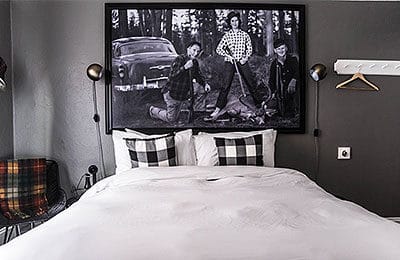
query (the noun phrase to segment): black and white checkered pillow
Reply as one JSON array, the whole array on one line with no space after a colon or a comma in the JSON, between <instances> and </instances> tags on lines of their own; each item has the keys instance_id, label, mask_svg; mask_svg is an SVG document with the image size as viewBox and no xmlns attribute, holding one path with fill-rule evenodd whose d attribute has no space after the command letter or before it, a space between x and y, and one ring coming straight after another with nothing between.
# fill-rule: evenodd
<instances>
[{"instance_id":1,"label":"black and white checkered pillow","mask_svg":"<svg viewBox=\"0 0 400 260\"><path fill-rule=\"evenodd\" d=\"M161 137L148 139L126 138L125 139L127 147L128 147L131 160L131 164L133 168L140 167L151 167L162 166L160 167L177 166L176 159L175 144L174 135L168 135Z\"/></svg>"},{"instance_id":2,"label":"black and white checkered pillow","mask_svg":"<svg viewBox=\"0 0 400 260\"><path fill-rule=\"evenodd\" d=\"M258 135L250 136L248 137L231 139L215 137L214 138L217 148L218 153L219 165L250 165L263 166L263 158L262 135L260 134Z\"/></svg>"}]
</instances>

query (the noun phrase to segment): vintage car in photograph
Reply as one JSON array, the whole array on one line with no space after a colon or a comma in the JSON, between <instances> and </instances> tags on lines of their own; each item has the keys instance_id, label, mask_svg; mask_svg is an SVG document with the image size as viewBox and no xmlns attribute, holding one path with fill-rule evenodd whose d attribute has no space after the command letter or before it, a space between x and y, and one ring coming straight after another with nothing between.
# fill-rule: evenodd
<instances>
[{"instance_id":1,"label":"vintage car in photograph","mask_svg":"<svg viewBox=\"0 0 400 260\"><path fill-rule=\"evenodd\" d=\"M115 90L122 91L127 91L147 89L160 88L166 83L173 60L178 56L174 47L170 41L164 38L158 37L128 37L117 39L112 41L112 84Z\"/></svg>"}]
</instances>

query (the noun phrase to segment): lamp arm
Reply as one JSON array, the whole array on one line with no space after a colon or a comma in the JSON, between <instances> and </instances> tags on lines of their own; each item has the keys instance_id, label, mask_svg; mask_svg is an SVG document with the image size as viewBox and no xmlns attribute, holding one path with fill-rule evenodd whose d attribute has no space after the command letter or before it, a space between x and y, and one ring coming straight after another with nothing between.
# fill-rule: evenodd
<instances>
[{"instance_id":1,"label":"lamp arm","mask_svg":"<svg viewBox=\"0 0 400 260\"><path fill-rule=\"evenodd\" d=\"M99 116L97 107L98 107L97 101L97 97L96 86L95 81L93 81L92 89L93 97L94 110L94 114L93 119L95 123L100 122L100 116Z\"/></svg>"},{"instance_id":2,"label":"lamp arm","mask_svg":"<svg viewBox=\"0 0 400 260\"><path fill-rule=\"evenodd\" d=\"M315 173L314 180L317 184L318 183L319 167L320 164L319 159L319 138L320 134L319 125L319 81L316 82L315 94L314 121L314 130L313 134L314 136L315 156Z\"/></svg>"},{"instance_id":3,"label":"lamp arm","mask_svg":"<svg viewBox=\"0 0 400 260\"><path fill-rule=\"evenodd\" d=\"M314 136L317 137L319 136L319 119L318 121L319 113L319 81L317 81L316 84L317 85L315 89L315 100L314 117Z\"/></svg>"},{"instance_id":4,"label":"lamp arm","mask_svg":"<svg viewBox=\"0 0 400 260\"><path fill-rule=\"evenodd\" d=\"M98 113L97 94L96 89L96 85L94 80L93 83L92 88L93 96L94 114L93 119L96 124L96 128L98 145L99 159L101 163L102 171L100 174L101 179L106 177L106 174L104 160L104 155L103 151L101 134L100 130L100 126L99 121L100 123L100 117Z\"/></svg>"}]
</instances>

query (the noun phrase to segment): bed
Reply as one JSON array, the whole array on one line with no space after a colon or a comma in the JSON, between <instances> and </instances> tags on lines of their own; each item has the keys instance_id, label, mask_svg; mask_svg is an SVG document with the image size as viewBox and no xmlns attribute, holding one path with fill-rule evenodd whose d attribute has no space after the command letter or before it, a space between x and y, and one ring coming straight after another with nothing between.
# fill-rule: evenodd
<instances>
[{"instance_id":1,"label":"bed","mask_svg":"<svg viewBox=\"0 0 400 260\"><path fill-rule=\"evenodd\" d=\"M148 136L134 131L114 132L113 136L117 173L98 182L83 195L80 200L54 218L0 247L0 259L220 259L381 259L400 259L400 225L376 215L351 202L341 200L326 192L304 174L296 170L274 167L274 150L276 131L268 130L239 133L222 133L211 134L203 133L193 136L190 129L171 135ZM137 158L144 144L144 154L148 153L149 144L162 143L163 151L171 151L177 160L159 160L156 167L144 167L153 162L146 157L145 163ZM225 164L235 163L239 160L226 157L233 148L236 154L240 151L248 154L250 161L264 166L222 165L220 147L217 143L222 140L224 144L234 141L235 145L246 143L238 148L224 147ZM168 148L168 141L172 141L172 149Z\"/></svg>"},{"instance_id":2,"label":"bed","mask_svg":"<svg viewBox=\"0 0 400 260\"><path fill-rule=\"evenodd\" d=\"M177 167L136 168L105 179L95 185L76 203L53 219L0 247L0 259L185 259L400 259L400 225L380 217L353 203L338 199L324 191L302 173L290 169L266 167L236 166L216 167L181 166Z\"/></svg>"}]
</instances>

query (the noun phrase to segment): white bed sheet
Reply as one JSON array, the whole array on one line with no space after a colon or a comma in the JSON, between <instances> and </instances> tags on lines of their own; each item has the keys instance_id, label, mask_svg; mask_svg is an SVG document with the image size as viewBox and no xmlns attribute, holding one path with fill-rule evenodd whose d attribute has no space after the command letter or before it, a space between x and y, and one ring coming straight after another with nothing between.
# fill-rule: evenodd
<instances>
[{"instance_id":1,"label":"white bed sheet","mask_svg":"<svg viewBox=\"0 0 400 260\"><path fill-rule=\"evenodd\" d=\"M260 167L202 167L188 166L182 167L133 169L121 174L107 178L93 186L79 201L53 219L0 247L0 259L205 259L341 259L400 259L400 225L380 217L352 203L340 200L325 192L300 172L288 169Z\"/></svg>"}]
</instances>

